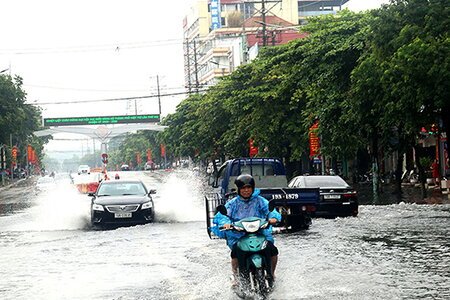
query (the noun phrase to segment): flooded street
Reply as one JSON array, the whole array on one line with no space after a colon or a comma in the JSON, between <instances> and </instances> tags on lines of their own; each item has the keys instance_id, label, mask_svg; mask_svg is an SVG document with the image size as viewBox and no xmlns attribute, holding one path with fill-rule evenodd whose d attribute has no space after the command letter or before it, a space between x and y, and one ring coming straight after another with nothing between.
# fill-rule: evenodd
<instances>
[{"instance_id":1,"label":"flooded street","mask_svg":"<svg viewBox=\"0 0 450 300\"><path fill-rule=\"evenodd\" d=\"M0 293L1 299L238 299L230 289L230 265L229 252L224 240L209 240L205 227L203 201L203 188L199 178L186 171L163 172L121 172L121 178L139 178L150 188L158 190L154 198L157 222L145 225L106 230L92 230L89 225L89 197L80 193L71 185L59 185L56 190L35 194L32 189L21 188L2 191L0 195ZM276 234L275 239L280 252L276 284L270 299L450 299L450 206L407 204L403 203L386 205L361 205L358 218L314 219L310 230L291 234Z\"/></svg>"}]
</instances>

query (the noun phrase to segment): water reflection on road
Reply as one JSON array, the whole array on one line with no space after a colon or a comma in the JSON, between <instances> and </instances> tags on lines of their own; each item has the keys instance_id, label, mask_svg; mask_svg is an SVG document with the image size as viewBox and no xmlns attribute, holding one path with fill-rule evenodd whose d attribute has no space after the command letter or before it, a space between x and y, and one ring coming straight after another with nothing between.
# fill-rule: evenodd
<instances>
[{"instance_id":1,"label":"water reflection on road","mask_svg":"<svg viewBox=\"0 0 450 300\"><path fill-rule=\"evenodd\" d=\"M229 286L229 252L223 240L209 240L205 227L203 205L203 186L200 179L185 171L152 173L121 172L121 178L141 178L149 188L157 188L155 203L157 222L151 224L101 231L89 229L89 197L78 193L76 189L68 185L44 194L26 193L28 206L0 216L0 298L5 299L236 299ZM310 230L288 235L276 234L276 243L281 251L275 290L272 299L450 299L450 243L448 237L450 233L450 205L422 205L401 203L381 206L363 205L357 218L341 218L333 220L315 219Z\"/></svg>"}]
</instances>

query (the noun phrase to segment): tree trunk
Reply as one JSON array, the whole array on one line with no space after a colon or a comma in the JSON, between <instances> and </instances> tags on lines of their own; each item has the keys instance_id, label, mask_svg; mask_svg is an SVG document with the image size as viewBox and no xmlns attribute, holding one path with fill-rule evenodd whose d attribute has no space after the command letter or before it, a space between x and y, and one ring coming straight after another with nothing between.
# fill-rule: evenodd
<instances>
[{"instance_id":1,"label":"tree trunk","mask_svg":"<svg viewBox=\"0 0 450 300\"><path fill-rule=\"evenodd\" d=\"M443 130L446 134L447 141L446 142L448 147L450 145L449 141L450 137L450 103L442 108L442 115L441 115L443 126ZM449 167L449 162L445 161L441 162L441 164L443 164L447 167ZM447 174L443 174L444 176Z\"/></svg>"},{"instance_id":2,"label":"tree trunk","mask_svg":"<svg viewBox=\"0 0 450 300\"><path fill-rule=\"evenodd\" d=\"M421 187L421 193L422 199L425 199L427 195L426 194L425 181L426 183L426 177L424 168L420 162L420 157L422 157L422 151L421 147L417 147L419 146L417 145L414 146L415 154L415 160L418 170L419 174L419 178Z\"/></svg>"},{"instance_id":3,"label":"tree trunk","mask_svg":"<svg viewBox=\"0 0 450 300\"><path fill-rule=\"evenodd\" d=\"M378 154L378 139L376 136L373 140L371 155L372 157L372 162L373 182L373 204L379 204L379 175Z\"/></svg>"},{"instance_id":4,"label":"tree trunk","mask_svg":"<svg viewBox=\"0 0 450 300\"><path fill-rule=\"evenodd\" d=\"M404 154L399 152L395 171L395 180L394 193L401 199L402 190L401 183L402 185L402 180L401 175L402 177L403 159Z\"/></svg>"}]
</instances>

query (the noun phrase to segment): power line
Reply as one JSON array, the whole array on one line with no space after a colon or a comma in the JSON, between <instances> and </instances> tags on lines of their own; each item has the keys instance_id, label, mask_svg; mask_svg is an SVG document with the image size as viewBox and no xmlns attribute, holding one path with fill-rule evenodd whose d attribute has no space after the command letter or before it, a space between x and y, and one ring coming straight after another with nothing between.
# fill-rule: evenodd
<instances>
[{"instance_id":1,"label":"power line","mask_svg":"<svg viewBox=\"0 0 450 300\"><path fill-rule=\"evenodd\" d=\"M24 84L22 85L25 87L46 88L46 89L67 90L79 91L98 92L146 92L150 91L148 89L144 89L140 90L141 89L129 90L121 90L101 89L87 89L68 87L58 87L42 85ZM165 90L171 90L182 89L186 88L183 86L179 86L181 87L164 87ZM155 89L150 89L156 91L157 91L157 88L153 88Z\"/></svg>"},{"instance_id":2,"label":"power line","mask_svg":"<svg viewBox=\"0 0 450 300\"><path fill-rule=\"evenodd\" d=\"M171 96L184 95L194 93L207 91L205 90L199 90L195 92L188 92L190 91L174 93L150 95L146 96L127 97L119 98L102 99L92 100L76 100L72 101L50 102L40 102L28 103L31 105L49 105L66 104L85 103L98 102L119 101L142 99L160 97L166 97Z\"/></svg>"},{"instance_id":3,"label":"power line","mask_svg":"<svg viewBox=\"0 0 450 300\"><path fill-rule=\"evenodd\" d=\"M131 49L146 48L163 46L167 46L184 43L182 39L167 39L165 40L149 41L141 42L121 43L113 44L95 45L79 46L56 48L58 47L50 48L35 48L13 49L0 49L0 55L11 54L21 55L28 54L66 53L79 52L85 52L108 51L119 51L125 49Z\"/></svg>"}]
</instances>

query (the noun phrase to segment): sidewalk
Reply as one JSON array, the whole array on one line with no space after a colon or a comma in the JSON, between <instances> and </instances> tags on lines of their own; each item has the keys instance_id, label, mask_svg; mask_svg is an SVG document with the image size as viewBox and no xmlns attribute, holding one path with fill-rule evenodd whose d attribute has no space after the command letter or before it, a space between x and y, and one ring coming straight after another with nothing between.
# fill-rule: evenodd
<instances>
[{"instance_id":1,"label":"sidewalk","mask_svg":"<svg viewBox=\"0 0 450 300\"><path fill-rule=\"evenodd\" d=\"M402 185L402 194L400 195L394 193L395 188L393 184L384 184L382 192L380 192L377 204L397 204L401 202L421 204L450 204L449 194L443 193L439 186L428 186L426 193L427 195L425 199L422 198L420 184L416 185ZM357 192L360 204L374 204L373 189L372 184L359 184L353 185Z\"/></svg>"},{"instance_id":2,"label":"sidewalk","mask_svg":"<svg viewBox=\"0 0 450 300\"><path fill-rule=\"evenodd\" d=\"M5 190L9 189L29 180L33 177L31 175L30 177L18 179L13 179L12 183L10 180L5 180L5 186L1 185L1 180L0 183L0 193Z\"/></svg>"}]
</instances>

